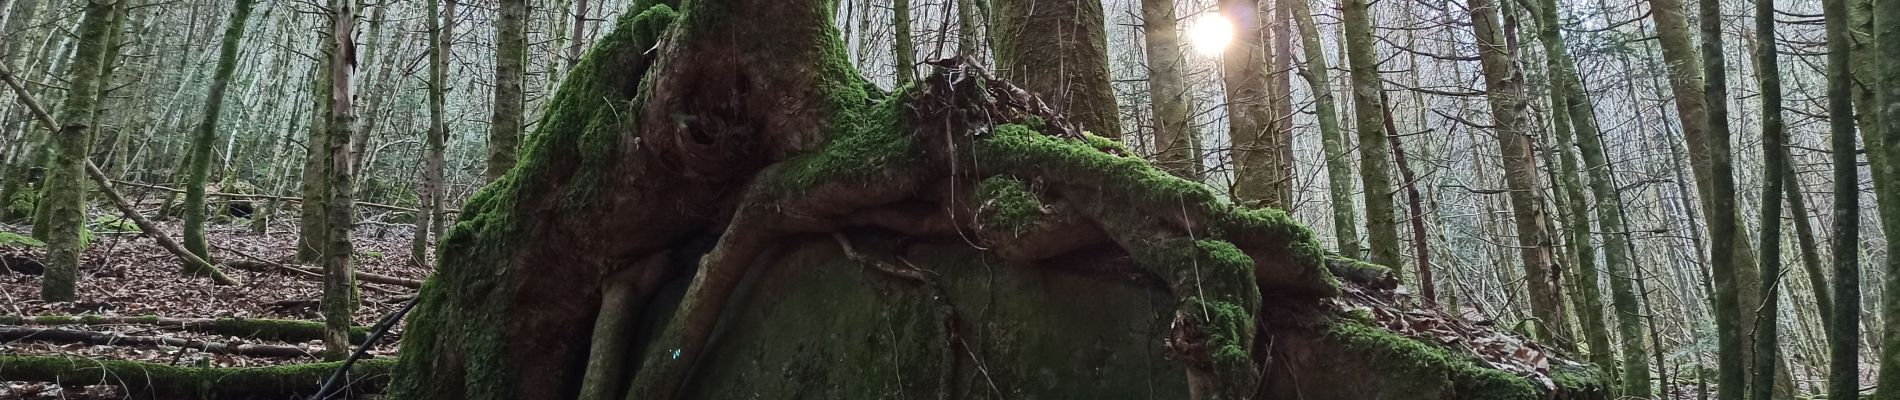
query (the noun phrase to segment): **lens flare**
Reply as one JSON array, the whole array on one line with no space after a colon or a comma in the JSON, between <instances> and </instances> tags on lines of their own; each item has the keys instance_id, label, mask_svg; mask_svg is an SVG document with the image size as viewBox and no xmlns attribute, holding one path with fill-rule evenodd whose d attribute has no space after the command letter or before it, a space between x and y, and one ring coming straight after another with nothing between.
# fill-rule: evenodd
<instances>
[{"instance_id":1,"label":"lens flare","mask_svg":"<svg viewBox=\"0 0 1900 400\"><path fill-rule=\"evenodd\" d=\"M1188 25L1187 34L1192 46L1197 52L1209 56L1220 55L1234 38L1234 27L1231 22L1217 14L1210 13L1201 16Z\"/></svg>"}]
</instances>

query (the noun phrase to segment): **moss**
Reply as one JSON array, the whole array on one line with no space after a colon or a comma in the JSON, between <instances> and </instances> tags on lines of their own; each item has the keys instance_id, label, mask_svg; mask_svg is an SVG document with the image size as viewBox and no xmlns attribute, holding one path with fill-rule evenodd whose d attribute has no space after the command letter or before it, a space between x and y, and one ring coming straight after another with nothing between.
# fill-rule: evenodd
<instances>
[{"instance_id":1,"label":"moss","mask_svg":"<svg viewBox=\"0 0 1900 400\"><path fill-rule=\"evenodd\" d=\"M1442 349L1404 337L1385 329L1350 320L1335 319L1324 333L1326 337L1349 350L1359 352L1383 367L1416 379L1444 379L1455 398L1481 400L1523 399L1530 400L1539 398L1536 388L1527 380L1503 371L1482 366L1469 356L1452 354Z\"/></svg>"},{"instance_id":2,"label":"moss","mask_svg":"<svg viewBox=\"0 0 1900 400\"><path fill-rule=\"evenodd\" d=\"M0 220L29 220L33 218L39 198L38 190L24 187L12 194L11 199L5 199L5 207L0 209Z\"/></svg>"},{"instance_id":3,"label":"moss","mask_svg":"<svg viewBox=\"0 0 1900 400\"><path fill-rule=\"evenodd\" d=\"M187 331L200 332L258 340L300 342L321 339L325 328L322 323L311 321L253 318L222 318L207 320L192 320L181 327L174 324L161 325L162 317L153 315L122 317L94 315L46 315L42 316L0 316L0 324L15 325L36 325L45 326L125 324L157 325L161 328L181 328ZM367 329L363 327L352 327L350 336L352 341L361 341L367 337Z\"/></svg>"},{"instance_id":4,"label":"moss","mask_svg":"<svg viewBox=\"0 0 1900 400\"><path fill-rule=\"evenodd\" d=\"M28 247L44 247L45 243L40 240L10 232L0 232L0 247L18 245Z\"/></svg>"},{"instance_id":5,"label":"moss","mask_svg":"<svg viewBox=\"0 0 1900 400\"><path fill-rule=\"evenodd\" d=\"M134 222L129 219L113 214L115 215L102 215L91 220L92 229L96 230L100 232L113 233L138 232L139 228Z\"/></svg>"},{"instance_id":6,"label":"moss","mask_svg":"<svg viewBox=\"0 0 1900 400\"><path fill-rule=\"evenodd\" d=\"M834 131L827 143L818 151L798 156L786 161L777 190L788 193L806 189L828 179L863 179L879 173L890 174L906 169L922 156L909 131L905 128L908 99L916 92L915 86L909 85L896 89L895 93L868 107L861 105L868 97L858 85L846 85L833 89L835 107L840 110L833 123Z\"/></svg>"},{"instance_id":7,"label":"moss","mask_svg":"<svg viewBox=\"0 0 1900 400\"><path fill-rule=\"evenodd\" d=\"M1030 191L1024 182L1011 178L998 176L986 179L979 183L976 190L980 207L989 211L984 213L979 222L989 228L1015 234L1024 233L1046 214L1044 204Z\"/></svg>"},{"instance_id":8,"label":"moss","mask_svg":"<svg viewBox=\"0 0 1900 400\"><path fill-rule=\"evenodd\" d=\"M70 385L110 384L123 386L135 393L149 394L161 398L217 399L222 398L281 398L287 395L314 392L318 384L342 364L338 362L243 368L182 367L164 364L128 361L45 356L0 356L0 376L7 376L9 380L55 382ZM393 362L386 359L361 360L351 367L352 389L372 392L386 381Z\"/></svg>"}]
</instances>

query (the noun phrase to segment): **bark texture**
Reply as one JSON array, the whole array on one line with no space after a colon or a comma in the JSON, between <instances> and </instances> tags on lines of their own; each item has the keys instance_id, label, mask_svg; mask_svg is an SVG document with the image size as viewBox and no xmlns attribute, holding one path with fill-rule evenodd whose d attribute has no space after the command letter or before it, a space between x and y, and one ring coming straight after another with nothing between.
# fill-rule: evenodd
<instances>
[{"instance_id":1,"label":"bark texture","mask_svg":"<svg viewBox=\"0 0 1900 400\"><path fill-rule=\"evenodd\" d=\"M1108 60L1103 8L1098 0L992 0L992 45L997 69L1002 77L1040 96L1056 110L1063 113L1082 130L1111 139L1120 139L1122 129L1107 67Z\"/></svg>"}]
</instances>

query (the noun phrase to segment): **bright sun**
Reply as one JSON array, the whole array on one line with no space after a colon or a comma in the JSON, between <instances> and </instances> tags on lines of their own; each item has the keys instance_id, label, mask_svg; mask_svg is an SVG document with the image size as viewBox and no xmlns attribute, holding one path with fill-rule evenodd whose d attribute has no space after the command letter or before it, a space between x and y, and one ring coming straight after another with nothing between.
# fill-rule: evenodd
<instances>
[{"instance_id":1,"label":"bright sun","mask_svg":"<svg viewBox=\"0 0 1900 400\"><path fill-rule=\"evenodd\" d=\"M1201 16L1190 23L1187 29L1187 34L1191 44L1198 53L1210 56L1221 54L1227 45L1232 41L1234 34L1234 27L1228 20L1217 14L1208 13Z\"/></svg>"}]
</instances>

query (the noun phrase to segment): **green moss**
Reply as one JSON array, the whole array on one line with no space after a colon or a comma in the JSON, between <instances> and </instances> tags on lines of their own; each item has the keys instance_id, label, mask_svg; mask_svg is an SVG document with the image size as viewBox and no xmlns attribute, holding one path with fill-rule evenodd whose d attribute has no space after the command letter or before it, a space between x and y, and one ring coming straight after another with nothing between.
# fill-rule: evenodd
<instances>
[{"instance_id":1,"label":"green moss","mask_svg":"<svg viewBox=\"0 0 1900 400\"><path fill-rule=\"evenodd\" d=\"M1482 366L1468 355L1455 355L1436 347L1404 337L1385 329L1349 320L1335 319L1324 333L1326 337L1349 350L1361 353L1381 366L1414 379L1444 379L1456 399L1493 400L1513 399L1530 400L1539 398L1536 388L1527 380L1506 372Z\"/></svg>"},{"instance_id":2,"label":"green moss","mask_svg":"<svg viewBox=\"0 0 1900 400\"><path fill-rule=\"evenodd\" d=\"M1024 233L1046 214L1043 203L1030 191L1024 182L1011 178L998 176L983 180L978 185L976 189L980 208L987 210L981 217L980 223L988 228L1016 234Z\"/></svg>"},{"instance_id":3,"label":"green moss","mask_svg":"<svg viewBox=\"0 0 1900 400\"><path fill-rule=\"evenodd\" d=\"M0 376L7 376L9 380L52 382L74 385L110 384L123 386L132 392L162 398L212 399L217 398L281 398L291 394L303 394L313 392L319 382L342 365L338 362L243 368L182 367L165 364L103 359L94 359L48 356L0 356ZM386 381L393 362L387 359L360 360L351 367L352 389L373 391Z\"/></svg>"},{"instance_id":4,"label":"green moss","mask_svg":"<svg viewBox=\"0 0 1900 400\"><path fill-rule=\"evenodd\" d=\"M15 192L10 199L5 199L5 207L0 209L0 220L28 220L33 218L38 203L39 195L37 190L23 187Z\"/></svg>"},{"instance_id":5,"label":"green moss","mask_svg":"<svg viewBox=\"0 0 1900 400\"><path fill-rule=\"evenodd\" d=\"M916 92L914 86L900 87L890 96L868 107L862 106L867 97L859 85L841 85L832 89L835 105L840 111L833 121L834 131L827 143L818 151L798 156L785 162L777 189L783 192L793 192L805 189L829 179L866 179L873 174L891 174L908 169L921 155L911 134L905 126L907 100Z\"/></svg>"},{"instance_id":6,"label":"green moss","mask_svg":"<svg viewBox=\"0 0 1900 400\"><path fill-rule=\"evenodd\" d=\"M39 240L26 236L10 232L0 232L0 246L13 246L15 245L29 247L44 247L45 243Z\"/></svg>"},{"instance_id":7,"label":"green moss","mask_svg":"<svg viewBox=\"0 0 1900 400\"><path fill-rule=\"evenodd\" d=\"M139 227L131 220L115 214L108 214L94 218L91 222L92 229L96 230L100 232L113 233L139 232Z\"/></svg>"}]
</instances>

